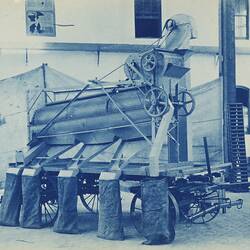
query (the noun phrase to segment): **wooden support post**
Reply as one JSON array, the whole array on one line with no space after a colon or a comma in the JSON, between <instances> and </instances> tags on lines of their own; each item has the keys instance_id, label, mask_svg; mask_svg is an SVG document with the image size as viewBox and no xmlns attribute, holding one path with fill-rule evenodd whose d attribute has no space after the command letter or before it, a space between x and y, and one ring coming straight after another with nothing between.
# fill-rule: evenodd
<instances>
[{"instance_id":1,"label":"wooden support post","mask_svg":"<svg viewBox=\"0 0 250 250\"><path fill-rule=\"evenodd\" d=\"M235 61L235 23L234 8L235 8L234 4L235 0L220 0L219 5L220 3L219 10L220 21L219 30L219 36L220 40L219 44L220 50L220 68L219 73L222 80L223 86L223 118L224 122L223 129L223 134L224 156L224 161L228 162L229 159L228 154L229 150L228 137L227 111L228 104L236 102L236 84Z\"/></svg>"},{"instance_id":2,"label":"wooden support post","mask_svg":"<svg viewBox=\"0 0 250 250\"><path fill-rule=\"evenodd\" d=\"M203 137L203 139L205 154L206 162L208 175L210 179L210 182L212 182L212 176L210 162L209 154L208 149L207 138L205 137Z\"/></svg>"},{"instance_id":3,"label":"wooden support post","mask_svg":"<svg viewBox=\"0 0 250 250\"><path fill-rule=\"evenodd\" d=\"M42 67L43 81L44 88L46 91L47 87L46 74L46 70L47 64L44 64L43 62ZM45 104L45 106L48 102L47 98L47 94L48 93L44 92Z\"/></svg>"},{"instance_id":4,"label":"wooden support post","mask_svg":"<svg viewBox=\"0 0 250 250\"><path fill-rule=\"evenodd\" d=\"M99 215L98 228L98 232L97 236L104 239L113 240L124 240L124 234L122 222L122 209L121 205L120 186L119 182L120 172L102 172L99 181Z\"/></svg>"},{"instance_id":5,"label":"wooden support post","mask_svg":"<svg viewBox=\"0 0 250 250\"><path fill-rule=\"evenodd\" d=\"M226 190L223 188L222 188L218 190L219 200L222 204L225 200L226 196ZM225 183L225 173L224 171L220 171L221 176L220 178L220 182L221 184ZM226 212L226 208L222 208L221 211L224 215Z\"/></svg>"},{"instance_id":6,"label":"wooden support post","mask_svg":"<svg viewBox=\"0 0 250 250\"><path fill-rule=\"evenodd\" d=\"M248 91L248 125L247 134L250 134L250 88Z\"/></svg>"}]
</instances>

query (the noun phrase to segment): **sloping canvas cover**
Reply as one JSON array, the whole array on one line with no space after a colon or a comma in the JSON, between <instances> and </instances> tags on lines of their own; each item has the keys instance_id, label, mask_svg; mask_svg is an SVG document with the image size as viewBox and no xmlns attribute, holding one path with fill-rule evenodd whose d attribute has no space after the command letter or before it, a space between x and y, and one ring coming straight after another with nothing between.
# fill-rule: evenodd
<instances>
[{"instance_id":1,"label":"sloping canvas cover","mask_svg":"<svg viewBox=\"0 0 250 250\"><path fill-rule=\"evenodd\" d=\"M45 79L44 78L43 67L41 66L30 71L6 79L0 80L0 108L1 106L0 113L5 120L5 124L0 125L0 143L2 145L0 152L0 159L3 166L7 166L8 162L13 161L14 151L25 148L28 140L27 120L28 122L26 102L27 94L29 97L29 101L34 101L38 94L44 87L44 79L48 88L70 88L81 87L81 81L75 79L45 65L44 67L45 71ZM4 178L5 169L1 169L0 174L0 180ZM39 102L44 102L44 96L40 96Z\"/></svg>"},{"instance_id":2,"label":"sloping canvas cover","mask_svg":"<svg viewBox=\"0 0 250 250\"><path fill-rule=\"evenodd\" d=\"M193 161L199 163L205 163L205 156L203 142L203 137L207 137L209 154L212 163L223 163L223 113L222 90L222 85L219 79L214 80L199 86L192 89L192 93L194 96L196 104L196 108L190 117L192 121L192 133Z\"/></svg>"}]
</instances>

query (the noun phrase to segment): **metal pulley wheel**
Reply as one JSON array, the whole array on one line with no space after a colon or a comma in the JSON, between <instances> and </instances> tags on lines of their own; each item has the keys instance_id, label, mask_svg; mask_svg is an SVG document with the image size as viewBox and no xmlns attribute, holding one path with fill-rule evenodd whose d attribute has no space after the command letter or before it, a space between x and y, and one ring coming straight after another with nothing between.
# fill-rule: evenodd
<instances>
[{"instance_id":1,"label":"metal pulley wheel","mask_svg":"<svg viewBox=\"0 0 250 250\"><path fill-rule=\"evenodd\" d=\"M152 52L148 53L147 53L142 56L141 61L141 65L144 71L149 72L153 71L155 68L157 63L157 59L155 54Z\"/></svg>"},{"instance_id":2,"label":"metal pulley wheel","mask_svg":"<svg viewBox=\"0 0 250 250\"><path fill-rule=\"evenodd\" d=\"M176 22L174 19L168 19L165 24L164 27L164 29L165 27L167 31L171 31L175 29L176 29L176 25L177 27Z\"/></svg>"},{"instance_id":3,"label":"metal pulley wheel","mask_svg":"<svg viewBox=\"0 0 250 250\"><path fill-rule=\"evenodd\" d=\"M182 116L187 116L191 114L194 111L195 107L195 101L192 95L187 91L180 91L178 95L178 106L180 111L179 115Z\"/></svg>"},{"instance_id":4,"label":"metal pulley wheel","mask_svg":"<svg viewBox=\"0 0 250 250\"><path fill-rule=\"evenodd\" d=\"M167 112L169 111L170 105L169 107L168 97L167 93L162 89L157 87L153 87L155 88L151 88L145 95L144 100L144 108L150 117L157 117L161 116Z\"/></svg>"}]
</instances>

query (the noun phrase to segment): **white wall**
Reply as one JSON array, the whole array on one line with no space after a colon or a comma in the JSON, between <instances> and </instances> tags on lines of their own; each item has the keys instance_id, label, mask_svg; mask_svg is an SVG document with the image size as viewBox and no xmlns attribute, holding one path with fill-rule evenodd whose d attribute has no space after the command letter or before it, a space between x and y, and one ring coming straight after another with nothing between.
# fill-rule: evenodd
<instances>
[{"instance_id":1,"label":"white wall","mask_svg":"<svg viewBox=\"0 0 250 250\"><path fill-rule=\"evenodd\" d=\"M5 50L1 49L0 52L0 69L1 67L0 74L0 79L8 78L9 77L26 71L30 69L29 68L25 63L25 50Z\"/></svg>"},{"instance_id":2,"label":"white wall","mask_svg":"<svg viewBox=\"0 0 250 250\"><path fill-rule=\"evenodd\" d=\"M129 54L127 53L114 53L108 52L104 53L100 53L98 66L98 57L96 52L64 51L49 51L29 50L27 64L26 61L25 54L25 50L11 50L3 50L0 54L0 79L4 79L27 71L37 67L44 63L48 63L51 67L80 80L85 81L96 78L96 77L100 78L105 75L111 71L115 68L124 63ZM113 81L124 80L125 78L123 67L116 71L105 80Z\"/></svg>"},{"instance_id":3,"label":"white wall","mask_svg":"<svg viewBox=\"0 0 250 250\"><path fill-rule=\"evenodd\" d=\"M192 87L195 87L204 83L215 79L218 78L219 74L219 67L218 56L214 54L194 54L191 58L191 83ZM237 54L236 57L236 81L237 85L241 85L250 88L250 55L248 54Z\"/></svg>"},{"instance_id":4,"label":"white wall","mask_svg":"<svg viewBox=\"0 0 250 250\"><path fill-rule=\"evenodd\" d=\"M26 36L25 30L25 0L1 0L0 17L0 28L1 32L0 43L7 42L9 47L11 43L44 42L63 42L112 43L119 43L140 44L152 42L152 39L135 39L134 24L134 0L65 0L55 0L56 20L56 24L73 24L73 27L57 27L57 37L34 37ZM176 14L182 13L193 16L196 22L198 33L198 39L192 42L195 45L218 45L218 14L219 0L162 0L162 24L164 24L165 20ZM237 46L250 47L250 40L237 40Z\"/></svg>"},{"instance_id":5,"label":"white wall","mask_svg":"<svg viewBox=\"0 0 250 250\"><path fill-rule=\"evenodd\" d=\"M99 65L98 64L98 57L96 52L49 51L29 50L28 53L28 61L26 64L25 54L25 50L2 50L0 54L0 79L2 79L21 73L25 72L39 66L43 63L47 63L52 67L78 79L84 81L97 77L99 78L108 73L120 65L124 63L129 54L130 53L122 53L100 52ZM191 86L195 87L204 83L218 78L219 72L218 73L219 68L218 57L212 54L195 54L190 58L191 66L190 64L191 70L190 72L191 76ZM250 55L237 55L236 73L237 83L239 85L250 87ZM114 81L123 80L125 77L122 67L104 80Z\"/></svg>"},{"instance_id":6,"label":"white wall","mask_svg":"<svg viewBox=\"0 0 250 250\"><path fill-rule=\"evenodd\" d=\"M0 38L0 42L14 43L29 42L81 42L96 43L100 42L105 43L150 43L153 39L135 39L134 24L134 0L70 0L55 0L56 20L56 24L73 24L74 27L57 27L57 37L30 37L25 35L25 0L1 0L0 17L0 30L3 32ZM194 44L216 45L218 38L217 32L218 28L218 0L162 0L162 23L164 24L165 20L176 14L182 13L192 15L197 22L199 38Z\"/></svg>"},{"instance_id":7,"label":"white wall","mask_svg":"<svg viewBox=\"0 0 250 250\"><path fill-rule=\"evenodd\" d=\"M39 66L43 63L48 63L51 67L83 81L87 81L96 77L100 78L119 66L124 63L129 54L130 53L121 53L101 52L99 58L99 66L98 63L98 57L96 52L49 51L29 50L27 64L26 62L24 50L16 50L12 51L8 50L2 50L0 57L0 65L1 69L0 74L0 80L29 70ZM206 82L211 81L218 78L218 63L216 55L204 54L195 54L190 58L191 66L190 64L191 70L190 72L191 76L191 85L194 87ZM104 80L116 81L125 79L123 68L122 66L120 69L116 71ZM246 82L248 72L241 69L238 70L244 72L244 80L241 80L243 86ZM243 74L239 74L240 78L243 78ZM243 67L246 62L242 62Z\"/></svg>"},{"instance_id":8,"label":"white wall","mask_svg":"<svg viewBox=\"0 0 250 250\"><path fill-rule=\"evenodd\" d=\"M208 54L194 54L191 58L191 86L194 87L213 80L219 77L219 63L218 58L216 55Z\"/></svg>"},{"instance_id":9,"label":"white wall","mask_svg":"<svg viewBox=\"0 0 250 250\"><path fill-rule=\"evenodd\" d=\"M151 44L155 39L135 39L134 24L134 0L94 0L90 1L86 0L55 0L56 18L56 23L61 24L74 24L74 27L57 27L57 37L34 37L26 36L25 31L25 0L1 0L0 17L0 29L2 33L0 37L0 44L6 44L2 47L14 47L18 43L26 45L28 49L31 43L53 42L96 43ZM38 66L43 62L47 62L50 66L82 80L91 79L105 74L117 66L123 63L128 54L126 53L101 53L99 67L97 64L97 53L93 52L37 51L28 50L28 64L25 63L25 50L6 50L2 49L0 52L0 79L24 72ZM168 18L179 13L184 13L192 16L196 21L198 36L198 40L192 40L192 45L218 46L218 12L219 0L162 0L162 24ZM209 54L196 54L191 59L191 81L193 86L216 79L218 76L218 61L216 56ZM243 84L248 84L248 68L250 68L249 56L238 56L237 61L237 82ZM124 79L123 69L111 76L110 80ZM237 41L238 46L250 46L250 41Z\"/></svg>"},{"instance_id":10,"label":"white wall","mask_svg":"<svg viewBox=\"0 0 250 250\"><path fill-rule=\"evenodd\" d=\"M57 37L28 37L25 33L25 0L1 0L0 17L0 30L4 31L3 35L0 39L1 42L26 42L80 42L95 43L99 42L108 43L139 43L150 42L152 39L135 39L134 34L134 1L132 0L81 0L55 0L56 18L56 24L73 24L74 27L57 27Z\"/></svg>"},{"instance_id":11,"label":"white wall","mask_svg":"<svg viewBox=\"0 0 250 250\"><path fill-rule=\"evenodd\" d=\"M198 39L192 41L192 45L207 45L214 46L218 45L218 12L219 0L167 0L165 4L165 8L167 9L167 17L180 13L187 14L192 16L196 22L198 35Z\"/></svg>"},{"instance_id":12,"label":"white wall","mask_svg":"<svg viewBox=\"0 0 250 250\"><path fill-rule=\"evenodd\" d=\"M240 85L245 86L250 88L250 55L239 55L237 56L236 65L236 74L237 84Z\"/></svg>"}]
</instances>

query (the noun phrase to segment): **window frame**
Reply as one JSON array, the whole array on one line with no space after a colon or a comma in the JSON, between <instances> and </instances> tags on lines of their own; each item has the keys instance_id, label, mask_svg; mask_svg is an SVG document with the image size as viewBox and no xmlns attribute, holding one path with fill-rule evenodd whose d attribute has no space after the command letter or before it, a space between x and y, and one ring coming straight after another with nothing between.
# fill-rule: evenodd
<instances>
[{"instance_id":1,"label":"window frame","mask_svg":"<svg viewBox=\"0 0 250 250\"><path fill-rule=\"evenodd\" d=\"M249 0L246 0L246 13L247 11L246 15L239 14L234 13L236 14L234 14L235 18L235 21L236 19L236 17L239 16L244 16L244 17L246 16L246 33L244 37L240 36L237 36L236 34L236 20L235 22L235 39L240 40L249 40L250 36L249 38L249 20L250 22L249 15ZM235 4L237 2L236 0Z\"/></svg>"},{"instance_id":2,"label":"window frame","mask_svg":"<svg viewBox=\"0 0 250 250\"><path fill-rule=\"evenodd\" d=\"M150 17L147 18L146 16L139 18L137 17L138 15L136 7L137 1L145 1L143 0L134 0L134 35L136 39L154 39L159 38L161 37L162 27L162 0L158 0L160 5L159 10L159 12L157 13L159 17L157 18L156 16L155 18L153 17L150 18ZM137 22L139 20L155 20L153 21L157 22L157 28L158 30L157 35L142 35L144 34L138 35L137 27L138 29ZM152 0L152 3L156 2L154 1L156 0Z\"/></svg>"}]
</instances>

